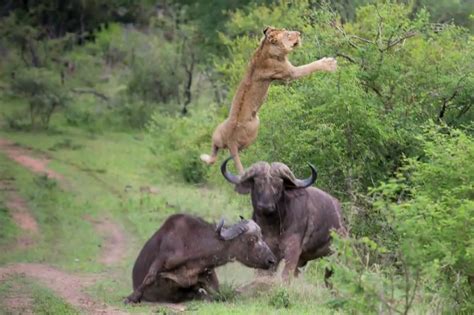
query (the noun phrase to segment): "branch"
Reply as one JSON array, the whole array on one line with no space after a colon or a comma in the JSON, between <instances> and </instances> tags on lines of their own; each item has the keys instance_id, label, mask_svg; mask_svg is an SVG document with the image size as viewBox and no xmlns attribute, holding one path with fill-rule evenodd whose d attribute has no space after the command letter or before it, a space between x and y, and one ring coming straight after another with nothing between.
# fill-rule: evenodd
<instances>
[{"instance_id":1,"label":"branch","mask_svg":"<svg viewBox=\"0 0 474 315\"><path fill-rule=\"evenodd\" d=\"M457 94L458 91L457 88L449 98L444 98L443 102L442 107L438 115L438 121L441 121L444 116L445 112L447 108L448 102L449 102L455 98Z\"/></svg>"},{"instance_id":2,"label":"branch","mask_svg":"<svg viewBox=\"0 0 474 315\"><path fill-rule=\"evenodd\" d=\"M93 89L83 88L72 88L71 91L78 94L91 94L105 101L109 101L109 97Z\"/></svg>"},{"instance_id":3,"label":"branch","mask_svg":"<svg viewBox=\"0 0 474 315\"><path fill-rule=\"evenodd\" d=\"M366 39L356 35L348 35L352 38L354 38L366 43L370 44L374 44L374 42L370 40Z\"/></svg>"},{"instance_id":4,"label":"branch","mask_svg":"<svg viewBox=\"0 0 474 315\"><path fill-rule=\"evenodd\" d=\"M448 103L452 101L457 95L459 91L462 87L462 83L463 83L468 74L466 74L460 78L456 84L456 85L453 92L450 97L447 97L443 98L442 108L441 109L438 115L438 119L436 119L440 122L443 117L448 106Z\"/></svg>"},{"instance_id":5,"label":"branch","mask_svg":"<svg viewBox=\"0 0 474 315\"><path fill-rule=\"evenodd\" d=\"M342 53L336 53L336 57L337 56L341 57L347 60L352 63L357 64L357 62L351 57Z\"/></svg>"},{"instance_id":6,"label":"branch","mask_svg":"<svg viewBox=\"0 0 474 315\"><path fill-rule=\"evenodd\" d=\"M390 39L387 44L387 45L388 46L381 51L386 51L403 41L414 36L418 34L416 31L411 31L404 34L404 35L392 41Z\"/></svg>"},{"instance_id":7,"label":"branch","mask_svg":"<svg viewBox=\"0 0 474 315\"><path fill-rule=\"evenodd\" d=\"M335 23L333 23L333 25L342 35L347 41L351 47L356 48L354 49L359 49L360 47L358 46L350 40L349 36L348 36L343 28Z\"/></svg>"},{"instance_id":8,"label":"branch","mask_svg":"<svg viewBox=\"0 0 474 315\"><path fill-rule=\"evenodd\" d=\"M456 119L458 119L462 117L463 115L469 111L472 105L472 103L469 103L467 104L461 109L456 117Z\"/></svg>"},{"instance_id":9,"label":"branch","mask_svg":"<svg viewBox=\"0 0 474 315\"><path fill-rule=\"evenodd\" d=\"M368 88L374 92L381 98L383 98L383 95L382 94L377 87L374 86L365 81L362 81L363 85Z\"/></svg>"}]
</instances>

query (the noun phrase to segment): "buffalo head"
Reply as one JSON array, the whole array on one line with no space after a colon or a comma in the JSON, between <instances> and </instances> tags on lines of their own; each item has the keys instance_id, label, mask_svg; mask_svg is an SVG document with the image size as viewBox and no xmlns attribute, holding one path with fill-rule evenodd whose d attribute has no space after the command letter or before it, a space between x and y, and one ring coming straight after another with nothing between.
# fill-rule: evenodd
<instances>
[{"instance_id":1,"label":"buffalo head","mask_svg":"<svg viewBox=\"0 0 474 315\"><path fill-rule=\"evenodd\" d=\"M258 224L252 220L246 220L242 219L240 222L227 228L223 228L224 222L222 218L216 229L219 238L225 241L232 241L230 247L231 255L235 257L240 262L249 267L255 268L268 269L274 267L276 262L276 258L266 243L264 242L261 230Z\"/></svg>"},{"instance_id":2,"label":"buffalo head","mask_svg":"<svg viewBox=\"0 0 474 315\"><path fill-rule=\"evenodd\" d=\"M312 173L310 177L302 180L296 178L287 165L277 162L270 164L266 162L259 162L254 164L245 171L243 175L239 176L231 173L227 170L227 164L231 157L225 160L221 166L221 171L224 177L230 182L234 184L237 192L241 194L246 194L251 193L251 198L253 207L256 213L267 214L271 214L276 210L276 206L281 197L284 190L289 189L307 188L313 184L317 178L317 173L315 167L309 164Z\"/></svg>"}]
</instances>

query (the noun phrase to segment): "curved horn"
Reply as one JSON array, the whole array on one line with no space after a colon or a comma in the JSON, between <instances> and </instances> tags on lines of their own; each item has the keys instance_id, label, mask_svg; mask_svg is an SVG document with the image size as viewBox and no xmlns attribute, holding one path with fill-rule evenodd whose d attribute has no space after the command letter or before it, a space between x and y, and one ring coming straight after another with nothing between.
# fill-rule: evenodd
<instances>
[{"instance_id":1,"label":"curved horn","mask_svg":"<svg viewBox=\"0 0 474 315\"><path fill-rule=\"evenodd\" d=\"M306 188L312 185L317 179L318 174L317 173L316 169L311 163L307 163L308 165L311 169L311 176L307 178L302 180L298 179L295 182L297 188Z\"/></svg>"},{"instance_id":2,"label":"curved horn","mask_svg":"<svg viewBox=\"0 0 474 315\"><path fill-rule=\"evenodd\" d=\"M221 229L219 236L224 240L226 241L231 240L246 232L249 228L248 223L247 221L242 221L228 228Z\"/></svg>"},{"instance_id":3,"label":"curved horn","mask_svg":"<svg viewBox=\"0 0 474 315\"><path fill-rule=\"evenodd\" d=\"M239 184L240 182L240 176L237 176L231 173L227 170L227 164L229 160L233 159L233 157L231 156L228 158L222 163L221 168L221 172L225 179L231 183L234 184Z\"/></svg>"},{"instance_id":4,"label":"curved horn","mask_svg":"<svg viewBox=\"0 0 474 315\"><path fill-rule=\"evenodd\" d=\"M287 182L291 183L290 188L306 188L312 185L316 181L317 177L317 172L315 168L312 164L308 163L309 167L310 167L312 172L310 177L302 180L301 179L297 179L287 165L282 163L276 162L272 164L272 171L275 175L279 176Z\"/></svg>"}]
</instances>

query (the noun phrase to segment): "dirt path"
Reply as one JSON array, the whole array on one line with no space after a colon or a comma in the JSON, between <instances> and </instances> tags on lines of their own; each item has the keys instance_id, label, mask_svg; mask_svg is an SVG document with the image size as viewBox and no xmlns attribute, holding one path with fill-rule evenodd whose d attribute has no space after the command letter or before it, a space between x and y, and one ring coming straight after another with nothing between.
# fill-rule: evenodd
<instances>
[{"instance_id":1,"label":"dirt path","mask_svg":"<svg viewBox=\"0 0 474 315\"><path fill-rule=\"evenodd\" d=\"M25 263L10 265L4 267L0 267L0 280L3 281L14 274L21 274L36 279L43 285L51 290L73 306L90 314L127 314L121 310L97 301L91 298L88 294L84 293L84 288L88 287L94 284L100 277L96 275L83 275L67 273L43 264Z\"/></svg>"},{"instance_id":2,"label":"dirt path","mask_svg":"<svg viewBox=\"0 0 474 315\"><path fill-rule=\"evenodd\" d=\"M45 174L49 178L61 181L63 180L63 176L48 168L47 166L50 160L46 156L36 157L32 157L32 151L15 144L8 140L0 138L0 151L2 151L11 159L15 161L19 164L37 174Z\"/></svg>"},{"instance_id":3,"label":"dirt path","mask_svg":"<svg viewBox=\"0 0 474 315\"><path fill-rule=\"evenodd\" d=\"M29 208L26 201L19 195L15 186L13 176L8 178L0 178L0 191L5 192L6 202L6 206L9 210L11 216L16 224L24 233L21 233L17 240L17 247L23 249L29 247L34 244L39 234L39 230L38 225Z\"/></svg>"},{"instance_id":4,"label":"dirt path","mask_svg":"<svg viewBox=\"0 0 474 315\"><path fill-rule=\"evenodd\" d=\"M3 297L3 303L9 312L13 314L21 314L28 315L33 314L33 300L29 293L25 292L21 286L17 284L14 284L6 296Z\"/></svg>"},{"instance_id":5,"label":"dirt path","mask_svg":"<svg viewBox=\"0 0 474 315\"><path fill-rule=\"evenodd\" d=\"M102 264L109 266L115 265L122 261L126 256L128 248L128 243L126 235L123 229L119 225L109 218L97 219L92 218L88 216L84 216L85 219L93 224L96 231L104 240L102 247L101 254L99 260Z\"/></svg>"},{"instance_id":6,"label":"dirt path","mask_svg":"<svg viewBox=\"0 0 474 315\"><path fill-rule=\"evenodd\" d=\"M84 311L88 314L114 315L129 314L117 308L98 301L83 291L88 287L94 284L103 277L96 274L77 274L65 272L44 264L30 263L19 263L0 267L0 282L4 281L15 274L20 274L34 279L40 282L44 286L51 290L65 301L79 310ZM4 301L5 306L11 311L21 310L21 314L31 314L32 303L31 298L20 291L14 290ZM164 303L152 303L153 306L165 307L177 312L181 312L186 310L186 306L182 304ZM154 312L151 308L150 312Z\"/></svg>"},{"instance_id":7,"label":"dirt path","mask_svg":"<svg viewBox=\"0 0 474 315\"><path fill-rule=\"evenodd\" d=\"M129 314L119 309L97 301L83 291L84 289L94 284L104 276L97 274L77 274L65 272L45 264L31 263L19 263L0 267L0 282L15 274L22 274L37 280L67 302L78 309L84 311L88 314ZM99 260L103 264L107 266L117 265L125 258L129 246L127 235L121 226L109 218L94 219L90 217L84 217L94 225L96 231L104 240ZM23 247L33 245L35 239L40 235L38 225L28 208L26 201L19 195L13 183L14 178L4 180L0 178L0 189L7 192L6 205L10 210L14 220L23 232L16 246ZM39 174L45 174L49 178L57 180L63 184L66 180L63 176L47 168L50 159L45 156L39 157L32 157L32 150L16 145L10 141L0 138L0 149L11 159L33 172ZM31 313L32 302L31 298L22 293L21 289L13 290L4 304L11 311L27 314ZM160 303L155 305L168 308L178 312L186 310L185 305L179 304Z\"/></svg>"}]
</instances>

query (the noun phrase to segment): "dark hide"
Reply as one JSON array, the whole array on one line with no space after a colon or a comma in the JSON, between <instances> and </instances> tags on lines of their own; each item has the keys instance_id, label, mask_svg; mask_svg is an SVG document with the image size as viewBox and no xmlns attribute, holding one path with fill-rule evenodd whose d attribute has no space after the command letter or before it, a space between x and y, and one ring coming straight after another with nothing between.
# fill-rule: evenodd
<instances>
[{"instance_id":1,"label":"dark hide","mask_svg":"<svg viewBox=\"0 0 474 315\"><path fill-rule=\"evenodd\" d=\"M228 228L223 227L223 221L216 227L197 217L183 214L177 214L169 217L158 231L146 242L135 263L132 274L134 291L124 302L129 303L136 303L142 300L151 301L157 301L178 302L193 299L208 299L209 295L218 291L218 280L214 268L236 259L249 267L268 269L275 264L276 258L263 241L261 231L257 224L251 220L244 220Z\"/></svg>"},{"instance_id":2,"label":"dark hide","mask_svg":"<svg viewBox=\"0 0 474 315\"><path fill-rule=\"evenodd\" d=\"M227 160L221 167L224 178L236 185L236 191L240 193L250 193L253 207L253 220L261 227L264 239L277 258L278 262L284 259L286 264L282 276L287 280L290 274L298 274L298 267L305 266L307 262L330 254L331 231L335 231L344 236L347 232L344 226L340 204L338 200L320 189L309 187L316 179L315 167L311 167L313 176L304 180L297 180L287 166L281 163L272 163L260 162L253 165L241 176L232 175L226 169Z\"/></svg>"}]
</instances>

